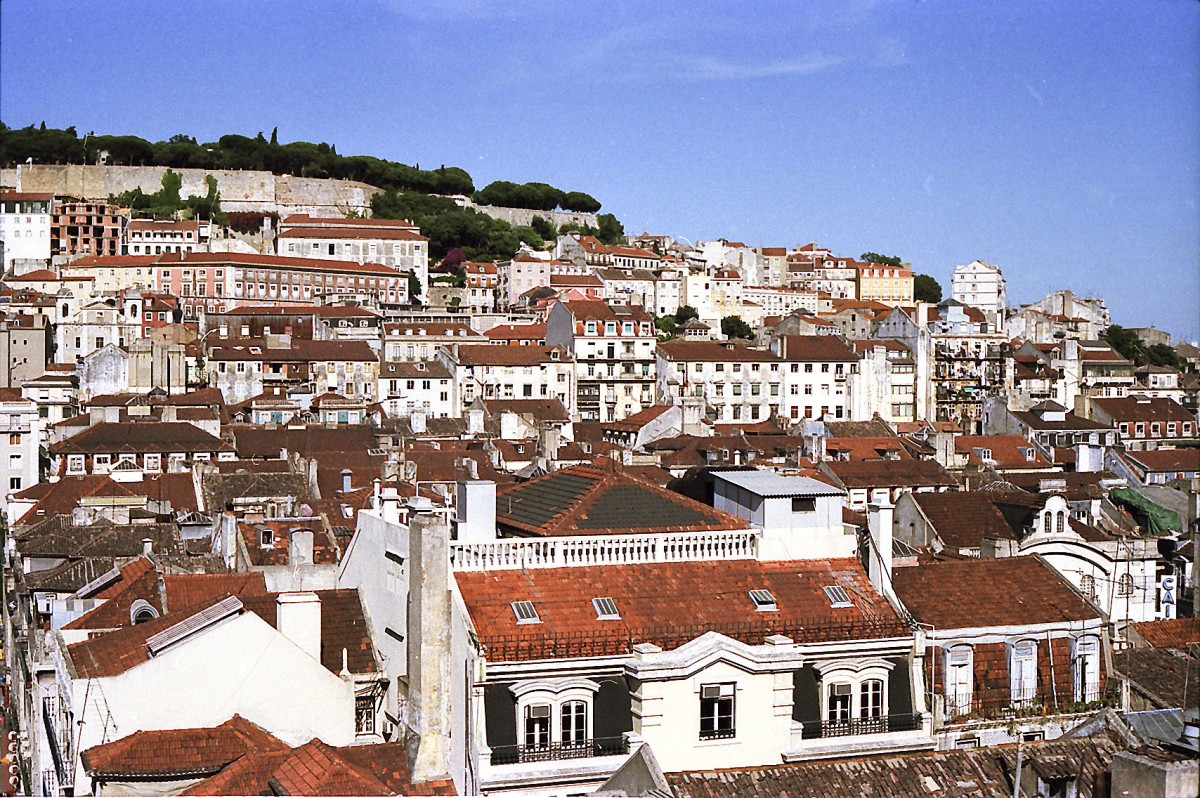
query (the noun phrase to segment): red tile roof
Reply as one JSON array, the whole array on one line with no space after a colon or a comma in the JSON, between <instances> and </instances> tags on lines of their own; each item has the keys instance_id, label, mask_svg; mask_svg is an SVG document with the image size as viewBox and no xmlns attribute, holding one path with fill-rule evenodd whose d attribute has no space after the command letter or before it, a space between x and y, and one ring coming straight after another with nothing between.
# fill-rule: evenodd
<instances>
[{"instance_id":1,"label":"red tile roof","mask_svg":"<svg viewBox=\"0 0 1200 798\"><path fill-rule=\"evenodd\" d=\"M1003 626L1020 626L1095 619L1100 617L1100 611L1092 607L1051 568L1038 557L1016 556L1012 557L942 561L914 567L896 568L893 575L893 586L899 598L919 622L933 624L938 630Z\"/></svg>"},{"instance_id":2,"label":"red tile roof","mask_svg":"<svg viewBox=\"0 0 1200 798\"><path fill-rule=\"evenodd\" d=\"M146 643L147 639L213 605L225 597L219 597L214 600L170 612L158 618L122 628L67 646L76 672L80 678L101 678L119 675L149 660L150 656ZM350 673L369 673L377 670L370 634L357 589L315 590L321 602L321 663L333 673L341 672L343 649L347 655ZM277 623L277 593L261 595L245 594L239 598L243 605L243 612L253 612L274 628Z\"/></svg>"},{"instance_id":3,"label":"red tile roof","mask_svg":"<svg viewBox=\"0 0 1200 798\"><path fill-rule=\"evenodd\" d=\"M239 522L238 527L252 564L258 567L285 566L290 564L290 543L291 531L295 529L310 530L313 534L313 565L331 565L337 562L337 552L320 519L308 519L266 520L253 523ZM263 526L272 530L271 545L265 547L261 544L262 534L260 530Z\"/></svg>"},{"instance_id":4,"label":"red tile roof","mask_svg":"<svg viewBox=\"0 0 1200 798\"><path fill-rule=\"evenodd\" d=\"M181 452L186 453L231 451L234 446L188 422L130 422L126 423L104 422L92 426L72 436L50 446L50 453L56 455L68 454Z\"/></svg>"},{"instance_id":5,"label":"red tile roof","mask_svg":"<svg viewBox=\"0 0 1200 798\"><path fill-rule=\"evenodd\" d=\"M958 484L936 461L910 460L887 461L873 460L843 462L833 461L822 464L831 470L847 489L881 487L952 487Z\"/></svg>"},{"instance_id":6,"label":"red tile roof","mask_svg":"<svg viewBox=\"0 0 1200 798\"><path fill-rule=\"evenodd\" d=\"M497 521L501 529L523 535L599 535L731 530L748 528L746 522L711 507L622 472L616 464L602 466L585 464L553 472L533 480L502 489L497 496Z\"/></svg>"},{"instance_id":7,"label":"red tile roof","mask_svg":"<svg viewBox=\"0 0 1200 798\"><path fill-rule=\"evenodd\" d=\"M118 740L89 748L81 753L81 760L89 776L100 781L117 781L128 779L172 780L192 778L214 774L252 751L267 752L286 752L287 745L257 725L236 714L217 727L146 731L140 730Z\"/></svg>"},{"instance_id":8,"label":"red tile roof","mask_svg":"<svg viewBox=\"0 0 1200 798\"><path fill-rule=\"evenodd\" d=\"M569 358L559 348L544 346L501 346L490 344L466 344L457 346L454 356L458 363L465 366L531 366L554 362L569 362Z\"/></svg>"},{"instance_id":9,"label":"red tile roof","mask_svg":"<svg viewBox=\"0 0 1200 798\"><path fill-rule=\"evenodd\" d=\"M313 271L329 271L376 275L400 278L404 275L397 270L379 263L368 263L360 264L356 262L327 259L315 259L242 253L214 252L191 252L189 253L165 253L157 258L154 262L163 266L207 264L260 267L284 269L301 269Z\"/></svg>"},{"instance_id":10,"label":"red tile roof","mask_svg":"<svg viewBox=\"0 0 1200 798\"><path fill-rule=\"evenodd\" d=\"M859 360L859 355L838 336L822 335L785 335L780 338L779 352L782 360L793 362L802 362L837 361L850 362Z\"/></svg>"},{"instance_id":11,"label":"red tile roof","mask_svg":"<svg viewBox=\"0 0 1200 798\"><path fill-rule=\"evenodd\" d=\"M301 226L291 227L283 226L279 234L279 239L336 239L381 240L428 241L428 238L408 229L398 228L370 228L314 227Z\"/></svg>"},{"instance_id":12,"label":"red tile roof","mask_svg":"<svg viewBox=\"0 0 1200 798\"><path fill-rule=\"evenodd\" d=\"M169 502L173 511L198 510L197 496L191 472L145 475L139 483L118 483L108 475L62 476L56 483L42 482L16 494L21 499L35 498L37 502L18 522L18 526L33 523L39 520L61 514L69 514L85 496L95 498L141 496L151 500Z\"/></svg>"},{"instance_id":13,"label":"red tile roof","mask_svg":"<svg viewBox=\"0 0 1200 798\"><path fill-rule=\"evenodd\" d=\"M1134 623L1133 628L1150 647L1157 648L1188 650L1189 646L1200 643L1200 618L1175 618L1148 622Z\"/></svg>"},{"instance_id":14,"label":"red tile roof","mask_svg":"<svg viewBox=\"0 0 1200 798\"><path fill-rule=\"evenodd\" d=\"M670 361L705 362L778 362L779 358L768 350L750 347L742 343L709 341L688 341L674 340L658 344L657 351Z\"/></svg>"},{"instance_id":15,"label":"red tile roof","mask_svg":"<svg viewBox=\"0 0 1200 798\"><path fill-rule=\"evenodd\" d=\"M968 454L967 463L977 465L985 463L977 451L981 449L990 450L990 458L998 468L1041 469L1052 469L1053 465L1028 439L1020 435L991 435L965 436L955 437L955 447L958 454Z\"/></svg>"},{"instance_id":16,"label":"red tile roof","mask_svg":"<svg viewBox=\"0 0 1200 798\"><path fill-rule=\"evenodd\" d=\"M1016 533L994 502L994 495L989 493L948 491L939 493L915 493L911 495L945 546L954 551L979 548L982 540L1016 540Z\"/></svg>"},{"instance_id":17,"label":"red tile roof","mask_svg":"<svg viewBox=\"0 0 1200 798\"><path fill-rule=\"evenodd\" d=\"M710 630L754 644L761 644L766 634L786 634L798 640L866 639L907 635L907 626L890 603L873 590L861 565L854 559L784 561L729 560L454 573L465 605L490 661L609 655L628 652L633 644L650 642L673 649ZM777 612L760 612L749 596L749 590L768 589L777 601ZM541 622L518 624L511 602L531 601ZM611 597L621 618L600 621L591 599ZM845 589L853 605L834 609L822 588L835 585Z\"/></svg>"},{"instance_id":18,"label":"red tile roof","mask_svg":"<svg viewBox=\"0 0 1200 798\"><path fill-rule=\"evenodd\" d=\"M533 323L520 325L510 324L502 324L488 330L484 334L489 340L519 340L544 341L546 333L546 323Z\"/></svg>"}]
</instances>

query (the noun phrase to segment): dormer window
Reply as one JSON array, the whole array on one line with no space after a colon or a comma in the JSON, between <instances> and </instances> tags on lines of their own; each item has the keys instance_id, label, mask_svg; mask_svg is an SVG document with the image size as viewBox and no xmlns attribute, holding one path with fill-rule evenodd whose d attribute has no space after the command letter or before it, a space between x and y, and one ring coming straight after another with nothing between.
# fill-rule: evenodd
<instances>
[{"instance_id":1,"label":"dormer window","mask_svg":"<svg viewBox=\"0 0 1200 798\"><path fill-rule=\"evenodd\" d=\"M260 545L265 548L270 548L274 546L274 532L270 527L264 526L259 526L260 540Z\"/></svg>"}]
</instances>

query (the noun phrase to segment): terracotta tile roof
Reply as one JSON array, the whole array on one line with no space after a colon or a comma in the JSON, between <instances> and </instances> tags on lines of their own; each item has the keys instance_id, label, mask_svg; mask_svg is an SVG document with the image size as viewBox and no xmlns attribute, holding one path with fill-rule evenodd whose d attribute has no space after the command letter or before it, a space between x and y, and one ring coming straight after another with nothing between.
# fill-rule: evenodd
<instances>
[{"instance_id":1,"label":"terracotta tile roof","mask_svg":"<svg viewBox=\"0 0 1200 798\"><path fill-rule=\"evenodd\" d=\"M484 335L491 340L521 340L544 341L546 333L546 323L534 323L521 325L509 324L502 324L488 330Z\"/></svg>"},{"instance_id":2,"label":"terracotta tile roof","mask_svg":"<svg viewBox=\"0 0 1200 798\"><path fill-rule=\"evenodd\" d=\"M918 621L933 624L938 630L1000 626L1016 626L1088 620L1100 617L1100 613L1075 592L1058 574L1038 557L1017 556L1013 557L958 560L894 569L893 586L899 598Z\"/></svg>"},{"instance_id":3,"label":"terracotta tile roof","mask_svg":"<svg viewBox=\"0 0 1200 798\"><path fill-rule=\"evenodd\" d=\"M688 341L675 340L659 343L656 350L668 360L676 361L731 362L779 362L779 358L768 350L755 348L740 343L709 341Z\"/></svg>"},{"instance_id":4,"label":"terracotta tile roof","mask_svg":"<svg viewBox=\"0 0 1200 798\"><path fill-rule=\"evenodd\" d=\"M383 228L418 229L417 225L410 220L396 219L366 218L334 217L315 217L305 213L292 213L283 218L281 224L285 226L292 226L366 228Z\"/></svg>"},{"instance_id":5,"label":"terracotta tile roof","mask_svg":"<svg viewBox=\"0 0 1200 798\"><path fill-rule=\"evenodd\" d=\"M116 629L130 624L130 611L134 602L140 599L153 605L160 613L164 611L163 598L165 593L167 611L208 603L225 595L249 595L266 593L266 584L262 572L177 574L161 573L150 558L142 556L122 566L117 580L90 598L104 599L103 604L65 625L66 629Z\"/></svg>"},{"instance_id":6,"label":"terracotta tile roof","mask_svg":"<svg viewBox=\"0 0 1200 798\"><path fill-rule=\"evenodd\" d=\"M399 278L403 276L402 272L390 267L377 263L359 263L350 261L300 258L243 253L217 252L192 252L188 253L166 253L157 257L156 263L165 266L179 265L210 264L288 269L298 269L310 271L326 271L376 275Z\"/></svg>"},{"instance_id":7,"label":"terracotta tile roof","mask_svg":"<svg viewBox=\"0 0 1200 798\"><path fill-rule=\"evenodd\" d=\"M982 540L1016 540L1016 533L1005 517L995 505L992 495L987 493L950 491L939 493L915 493L910 495L927 518L941 540L950 549L955 550L979 548Z\"/></svg>"},{"instance_id":8,"label":"terracotta tile roof","mask_svg":"<svg viewBox=\"0 0 1200 798\"><path fill-rule=\"evenodd\" d=\"M785 335L780 338L779 349L780 359L791 362L812 362L831 361L851 362L859 360L859 355L838 336L824 335Z\"/></svg>"},{"instance_id":9,"label":"terracotta tile roof","mask_svg":"<svg viewBox=\"0 0 1200 798\"><path fill-rule=\"evenodd\" d=\"M1200 618L1175 618L1148 622L1134 623L1133 628L1150 647L1157 648L1187 650L1190 645L1200 644Z\"/></svg>"},{"instance_id":10,"label":"terracotta tile roof","mask_svg":"<svg viewBox=\"0 0 1200 798\"><path fill-rule=\"evenodd\" d=\"M223 313L209 314L217 317L240 316L244 315L255 316L279 316L312 315L324 318L360 317L373 318L380 318L378 314L366 308L340 305L290 305L286 306L258 305L239 306Z\"/></svg>"},{"instance_id":11,"label":"terracotta tile roof","mask_svg":"<svg viewBox=\"0 0 1200 798\"><path fill-rule=\"evenodd\" d=\"M536 421L543 421L566 422L570 421L570 416L560 400L556 398L548 399L535 399L483 399L481 401L488 414L497 416L506 411Z\"/></svg>"},{"instance_id":12,"label":"terracotta tile roof","mask_svg":"<svg viewBox=\"0 0 1200 798\"><path fill-rule=\"evenodd\" d=\"M900 439L894 436L882 436L880 437L841 437L827 438L825 444L826 452L832 456L844 454L852 461L863 460L882 460L885 454L900 460L908 460L913 459L904 446Z\"/></svg>"},{"instance_id":13,"label":"terracotta tile roof","mask_svg":"<svg viewBox=\"0 0 1200 798\"><path fill-rule=\"evenodd\" d=\"M82 678L101 678L119 675L149 660L150 656L146 640L226 598L222 596L190 607L174 610L155 619L125 627L67 646L77 674ZM341 673L343 649L347 655L347 666L351 673L371 673L377 670L370 633L357 589L314 590L321 602L321 663L333 673ZM253 612L274 628L277 623L277 592L261 595L245 594L238 598L243 603L243 612Z\"/></svg>"},{"instance_id":14,"label":"terracotta tile roof","mask_svg":"<svg viewBox=\"0 0 1200 798\"><path fill-rule=\"evenodd\" d=\"M1195 422L1196 420L1186 409L1172 399L1155 397L1151 398L1130 395L1120 398L1096 398L1092 400L1094 406L1100 409L1110 417L1118 421L1143 421L1147 422L1160 421Z\"/></svg>"},{"instance_id":15,"label":"terracotta tile roof","mask_svg":"<svg viewBox=\"0 0 1200 798\"><path fill-rule=\"evenodd\" d=\"M281 225L278 239L343 239L372 240L373 239L428 242L428 238L410 230L401 228L391 229L368 229L296 226L290 227Z\"/></svg>"},{"instance_id":16,"label":"terracotta tile roof","mask_svg":"<svg viewBox=\"0 0 1200 798\"><path fill-rule=\"evenodd\" d=\"M603 282L601 278L594 274L584 274L552 273L549 278L549 285L552 287L592 287L599 288L603 287Z\"/></svg>"},{"instance_id":17,"label":"terracotta tile roof","mask_svg":"<svg viewBox=\"0 0 1200 798\"><path fill-rule=\"evenodd\" d=\"M990 450L990 459L997 468L1042 469L1052 468L1053 464L1042 455L1031 442L1021 435L982 435L978 436L959 436L954 439L957 453L968 455L967 462L974 465L985 464L978 451L984 449Z\"/></svg>"},{"instance_id":18,"label":"terracotta tile roof","mask_svg":"<svg viewBox=\"0 0 1200 798\"><path fill-rule=\"evenodd\" d=\"M1016 771L1016 747L987 746L974 749L914 753L879 757L803 762L754 768L669 773L665 776L675 798L860 798L867 796L944 796L948 798L1010 798L1012 774ZM1076 739L1063 738L1021 746L1024 766L1039 774L1071 776L1078 798L1101 798L1108 793L1098 786L1108 782L1113 754L1126 746L1108 734Z\"/></svg>"},{"instance_id":19,"label":"terracotta tile roof","mask_svg":"<svg viewBox=\"0 0 1200 798\"><path fill-rule=\"evenodd\" d=\"M1011 415L1031 429L1045 431L1104 430L1113 430L1113 425L1079 416L1073 412L1064 413L1064 421L1051 421L1043 419L1035 411L1010 411Z\"/></svg>"},{"instance_id":20,"label":"terracotta tile roof","mask_svg":"<svg viewBox=\"0 0 1200 798\"><path fill-rule=\"evenodd\" d=\"M854 559L786 561L725 560L454 573L455 578L476 631L493 661L605 655L627 652L632 644L650 642L673 649L710 630L759 645L767 634L784 633L798 640L867 639L907 635L907 626L890 603L873 590L861 565ZM768 589L777 601L777 612L760 612L749 596L749 590ZM541 622L519 624L511 604L517 601L531 601ZM621 618L600 621L591 599L611 597ZM833 608L822 588L837 585L845 588L853 606Z\"/></svg>"},{"instance_id":21,"label":"terracotta tile roof","mask_svg":"<svg viewBox=\"0 0 1200 798\"><path fill-rule=\"evenodd\" d=\"M147 538L152 541L155 551L171 556L188 554L187 543L180 538L178 527L173 523L135 523L117 524L100 517L88 523L78 524L68 515L58 515L46 519L19 531L14 530L13 537L21 554L26 557L73 558L98 557L137 557L143 550L142 541Z\"/></svg>"},{"instance_id":22,"label":"terracotta tile roof","mask_svg":"<svg viewBox=\"0 0 1200 798\"><path fill-rule=\"evenodd\" d=\"M569 358L559 348L544 346L500 346L492 344L466 344L457 346L453 356L462 366L531 366L555 362L569 362Z\"/></svg>"},{"instance_id":23,"label":"terracotta tile roof","mask_svg":"<svg viewBox=\"0 0 1200 798\"><path fill-rule=\"evenodd\" d=\"M604 429L622 431L637 432L646 424L657 418L671 409L670 405L653 405L624 418L620 421L602 422Z\"/></svg>"},{"instance_id":24,"label":"terracotta tile roof","mask_svg":"<svg viewBox=\"0 0 1200 798\"><path fill-rule=\"evenodd\" d=\"M389 337L389 341L393 337L403 340L410 340L419 341L423 338L430 337L452 337L478 341L482 339L482 335L464 323L445 323L433 322L429 323L407 322L385 322L384 327L385 334Z\"/></svg>"},{"instance_id":25,"label":"terracotta tile roof","mask_svg":"<svg viewBox=\"0 0 1200 798\"><path fill-rule=\"evenodd\" d=\"M580 465L554 472L530 481L500 490L497 499L497 522L501 529L519 535L592 535L746 529L745 522L723 512L622 472L614 465L608 466Z\"/></svg>"},{"instance_id":26,"label":"terracotta tile roof","mask_svg":"<svg viewBox=\"0 0 1200 798\"><path fill-rule=\"evenodd\" d=\"M913 460L883 461L866 460L845 462L833 461L823 463L847 489L879 487L955 487L958 483L936 461Z\"/></svg>"},{"instance_id":27,"label":"terracotta tile roof","mask_svg":"<svg viewBox=\"0 0 1200 798\"><path fill-rule=\"evenodd\" d=\"M102 422L50 446L50 454L59 455L79 453L86 454L109 453L216 452L231 451L234 446L188 422Z\"/></svg>"},{"instance_id":28,"label":"terracotta tile roof","mask_svg":"<svg viewBox=\"0 0 1200 798\"><path fill-rule=\"evenodd\" d=\"M273 430L253 425L234 424L227 427L234 439L239 457L250 458L279 459L281 449L307 456L324 452L335 452L350 449L364 450L376 447L374 432L365 425L342 425L332 429L323 425L306 425L302 427L279 427Z\"/></svg>"},{"instance_id":29,"label":"terracotta tile roof","mask_svg":"<svg viewBox=\"0 0 1200 798\"><path fill-rule=\"evenodd\" d=\"M580 299L563 303L576 320L621 321L652 321L651 317L640 307L628 305L618 305L614 306L602 300L584 301Z\"/></svg>"},{"instance_id":30,"label":"terracotta tile roof","mask_svg":"<svg viewBox=\"0 0 1200 798\"><path fill-rule=\"evenodd\" d=\"M63 476L56 482L40 483L15 495L20 499L36 498L37 502L18 522L18 526L28 525L61 514L70 513L84 497L94 498L142 496L150 500L170 503L172 511L195 510L199 507L191 472L144 475L140 483L118 483L108 475Z\"/></svg>"},{"instance_id":31,"label":"terracotta tile roof","mask_svg":"<svg viewBox=\"0 0 1200 798\"><path fill-rule=\"evenodd\" d=\"M252 751L267 752L286 752L287 745L257 725L236 714L217 727L146 731L137 731L116 741L95 746L82 752L81 760L90 778L105 781L119 781L130 778L161 780L186 779L214 774Z\"/></svg>"},{"instance_id":32,"label":"terracotta tile roof","mask_svg":"<svg viewBox=\"0 0 1200 798\"><path fill-rule=\"evenodd\" d=\"M268 795L272 794L318 796L390 795L456 795L451 780L411 784L406 745L401 742L348 746L336 748L315 739L294 749L274 750L256 750L237 760L219 773L184 790L181 795Z\"/></svg>"},{"instance_id":33,"label":"terracotta tile roof","mask_svg":"<svg viewBox=\"0 0 1200 798\"><path fill-rule=\"evenodd\" d=\"M244 339L218 339L209 343L209 359L219 361L305 362L326 361L378 362L378 355L365 341L353 340L313 340L293 338L289 346L285 348L268 347L266 340L248 338Z\"/></svg>"},{"instance_id":34,"label":"terracotta tile roof","mask_svg":"<svg viewBox=\"0 0 1200 798\"><path fill-rule=\"evenodd\" d=\"M1200 470L1200 449L1194 448L1183 448L1179 449L1162 449L1142 451L1127 450L1122 454L1125 458L1133 461L1149 472L1165 473L1178 472L1192 472Z\"/></svg>"},{"instance_id":35,"label":"terracotta tile roof","mask_svg":"<svg viewBox=\"0 0 1200 798\"><path fill-rule=\"evenodd\" d=\"M1196 685L1200 683L1200 657L1184 655L1168 649L1153 648L1149 649L1130 649L1113 653L1113 674L1128 682L1132 691L1147 699L1155 708L1196 707Z\"/></svg>"},{"instance_id":36,"label":"terracotta tile roof","mask_svg":"<svg viewBox=\"0 0 1200 798\"><path fill-rule=\"evenodd\" d=\"M292 530L299 529L313 532L313 565L331 565L337 563L338 555L333 542L323 528L323 524L320 518L294 518L283 520L265 520L252 523L239 522L238 527L246 547L252 565L258 567L283 566L290 565L290 538ZM272 530L271 545L264 547L261 543L263 526Z\"/></svg>"}]
</instances>

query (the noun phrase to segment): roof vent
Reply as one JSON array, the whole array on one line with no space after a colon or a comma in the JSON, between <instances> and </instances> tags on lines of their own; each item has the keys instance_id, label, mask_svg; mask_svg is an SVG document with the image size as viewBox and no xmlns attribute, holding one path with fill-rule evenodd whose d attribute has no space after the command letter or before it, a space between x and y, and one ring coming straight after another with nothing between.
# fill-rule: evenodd
<instances>
[{"instance_id":1,"label":"roof vent","mask_svg":"<svg viewBox=\"0 0 1200 798\"><path fill-rule=\"evenodd\" d=\"M532 624L541 622L535 607L531 601L525 600L510 603L516 617L518 624Z\"/></svg>"},{"instance_id":2,"label":"roof vent","mask_svg":"<svg viewBox=\"0 0 1200 798\"><path fill-rule=\"evenodd\" d=\"M839 585L831 585L822 588L827 598L830 602L831 608L842 608L854 606L853 605L845 589Z\"/></svg>"},{"instance_id":3,"label":"roof vent","mask_svg":"<svg viewBox=\"0 0 1200 798\"><path fill-rule=\"evenodd\" d=\"M749 595L757 610L763 612L778 611L776 599L770 591L765 589L755 589L749 591Z\"/></svg>"},{"instance_id":4,"label":"roof vent","mask_svg":"<svg viewBox=\"0 0 1200 798\"><path fill-rule=\"evenodd\" d=\"M614 600L610 597L599 597L592 600L592 604L596 612L598 620L614 620L621 619Z\"/></svg>"}]
</instances>

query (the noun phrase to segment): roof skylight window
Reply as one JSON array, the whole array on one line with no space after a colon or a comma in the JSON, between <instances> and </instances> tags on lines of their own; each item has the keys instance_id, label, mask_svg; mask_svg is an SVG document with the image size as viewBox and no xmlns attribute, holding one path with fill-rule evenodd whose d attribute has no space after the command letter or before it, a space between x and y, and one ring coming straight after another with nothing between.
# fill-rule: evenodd
<instances>
[{"instance_id":1,"label":"roof skylight window","mask_svg":"<svg viewBox=\"0 0 1200 798\"><path fill-rule=\"evenodd\" d=\"M831 608L841 608L854 606L853 605L845 589L841 585L824 586L823 591L830 602Z\"/></svg>"},{"instance_id":2,"label":"roof skylight window","mask_svg":"<svg viewBox=\"0 0 1200 798\"><path fill-rule=\"evenodd\" d=\"M770 591L765 589L755 589L749 591L749 595L757 610L763 612L778 611L776 599Z\"/></svg>"},{"instance_id":3,"label":"roof skylight window","mask_svg":"<svg viewBox=\"0 0 1200 798\"><path fill-rule=\"evenodd\" d=\"M510 603L516 617L518 624L528 624L541 623L540 618L532 602L527 600L523 600Z\"/></svg>"},{"instance_id":4,"label":"roof skylight window","mask_svg":"<svg viewBox=\"0 0 1200 798\"><path fill-rule=\"evenodd\" d=\"M620 619L620 615L614 600L610 597L599 597L592 600L592 604L596 612L598 620L611 620Z\"/></svg>"}]
</instances>

